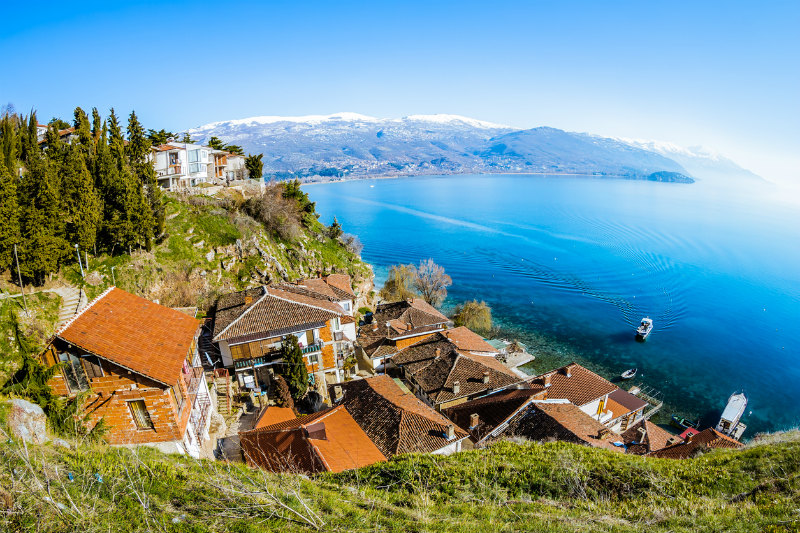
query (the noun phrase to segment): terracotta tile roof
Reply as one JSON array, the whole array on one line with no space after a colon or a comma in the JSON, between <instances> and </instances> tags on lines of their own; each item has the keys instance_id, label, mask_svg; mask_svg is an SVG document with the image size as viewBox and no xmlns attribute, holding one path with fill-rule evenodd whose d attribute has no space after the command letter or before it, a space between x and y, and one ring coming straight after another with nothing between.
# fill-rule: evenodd
<instances>
[{"instance_id":1,"label":"terracotta tile roof","mask_svg":"<svg viewBox=\"0 0 800 533\"><path fill-rule=\"evenodd\" d=\"M722 448L735 449L743 447L743 444L719 432L712 428L708 428L695 435L689 437L686 442L666 447L648 454L649 456L661 458L680 459L686 459L691 457L700 450L711 448Z\"/></svg>"},{"instance_id":2,"label":"terracotta tile roof","mask_svg":"<svg viewBox=\"0 0 800 533\"><path fill-rule=\"evenodd\" d=\"M274 406L270 406L263 410L256 422L253 429L257 429L266 427L292 420L296 420L298 418L292 409Z\"/></svg>"},{"instance_id":3,"label":"terracotta tile roof","mask_svg":"<svg viewBox=\"0 0 800 533\"><path fill-rule=\"evenodd\" d=\"M337 472L358 468L386 460L386 458L362 430L344 407L339 406L300 418L284 421L277 424L248 431L239 434L245 456L249 464L275 471L298 471L310 473L325 472Z\"/></svg>"},{"instance_id":4,"label":"terracotta tile roof","mask_svg":"<svg viewBox=\"0 0 800 533\"><path fill-rule=\"evenodd\" d=\"M263 337L280 335L323 325L331 318L348 315L339 305L329 301L286 290L273 286L269 286L261 289L251 289L223 296L218 302L217 306L214 330L214 341L231 340L240 338L252 340L256 337Z\"/></svg>"},{"instance_id":5,"label":"terracotta tile roof","mask_svg":"<svg viewBox=\"0 0 800 533\"><path fill-rule=\"evenodd\" d=\"M577 406L585 405L618 389L618 387L600 376L576 363L572 363L561 368L545 373L530 380L530 387L536 389L547 389L547 399L565 399ZM545 382L549 378L550 386L545 388Z\"/></svg>"},{"instance_id":6,"label":"terracotta tile roof","mask_svg":"<svg viewBox=\"0 0 800 533\"><path fill-rule=\"evenodd\" d=\"M683 440L648 420L641 420L622 433L623 440L627 447L627 453L642 455L665 448L671 439L677 439L678 444Z\"/></svg>"},{"instance_id":7,"label":"terracotta tile roof","mask_svg":"<svg viewBox=\"0 0 800 533\"><path fill-rule=\"evenodd\" d=\"M528 389L513 389L495 393L488 396L460 404L443 410L443 414L459 426L468 429L472 438L477 442L484 438L496 428L517 412L521 408L535 399L539 399L544 395L544 391L540 391ZM472 414L478 414L478 425L472 426Z\"/></svg>"},{"instance_id":8,"label":"terracotta tile roof","mask_svg":"<svg viewBox=\"0 0 800 533\"><path fill-rule=\"evenodd\" d=\"M350 276L346 274L331 274L324 278L327 284L333 289L346 298L355 299L356 296L352 288L352 280Z\"/></svg>"},{"instance_id":9,"label":"terracotta tile roof","mask_svg":"<svg viewBox=\"0 0 800 533\"><path fill-rule=\"evenodd\" d=\"M522 380L492 356L477 355L459 350L454 342L442 333L437 333L397 352L391 360L406 372L406 376L416 382L434 404L438 404L460 398L511 386ZM459 381L459 393L454 393L454 383ZM483 378L487 371L489 375L488 383L484 383Z\"/></svg>"},{"instance_id":10,"label":"terracotta tile roof","mask_svg":"<svg viewBox=\"0 0 800 533\"><path fill-rule=\"evenodd\" d=\"M446 330L442 333L455 344L459 350L475 352L482 352L494 354L499 353L480 336L465 326L462 326Z\"/></svg>"},{"instance_id":11,"label":"terracotta tile roof","mask_svg":"<svg viewBox=\"0 0 800 533\"><path fill-rule=\"evenodd\" d=\"M337 404L345 407L359 425L387 458L398 454L417 452L428 453L436 451L468 436L467 432L456 426L454 439L450 440L446 437L447 427L450 421L414 396L401 390L389 376L381 375L329 386L330 398L335 398L335 387L342 387L342 398Z\"/></svg>"},{"instance_id":12,"label":"terracotta tile roof","mask_svg":"<svg viewBox=\"0 0 800 533\"><path fill-rule=\"evenodd\" d=\"M164 144L153 148L154 151L158 151L160 152L164 151L179 150L182 148L174 146L168 144Z\"/></svg>"},{"instance_id":13,"label":"terracotta tile roof","mask_svg":"<svg viewBox=\"0 0 800 533\"><path fill-rule=\"evenodd\" d=\"M536 401L532 403L522 416L517 416L510 422L507 434L522 436L538 441L558 440L578 443L622 452L623 448L612 444L616 442L623 443L622 437L611 431L598 421L585 413L572 403L552 403Z\"/></svg>"},{"instance_id":14,"label":"terracotta tile roof","mask_svg":"<svg viewBox=\"0 0 800 533\"><path fill-rule=\"evenodd\" d=\"M169 386L178 382L184 362L189 355L202 322L181 312L160 305L117 288L111 288L100 296L57 332L56 336L72 344L130 370Z\"/></svg>"},{"instance_id":15,"label":"terracotta tile roof","mask_svg":"<svg viewBox=\"0 0 800 533\"><path fill-rule=\"evenodd\" d=\"M321 278L314 278L299 281L297 285L304 287L313 293L315 293L327 299L334 300L339 300L337 293Z\"/></svg>"}]
</instances>

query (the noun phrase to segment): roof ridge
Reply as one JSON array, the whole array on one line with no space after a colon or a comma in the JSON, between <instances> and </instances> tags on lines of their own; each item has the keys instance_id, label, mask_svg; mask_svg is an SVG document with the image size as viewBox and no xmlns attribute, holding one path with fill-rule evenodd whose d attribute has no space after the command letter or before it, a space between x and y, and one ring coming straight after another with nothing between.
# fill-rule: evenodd
<instances>
[{"instance_id":1,"label":"roof ridge","mask_svg":"<svg viewBox=\"0 0 800 533\"><path fill-rule=\"evenodd\" d=\"M308 307L332 313L336 313L337 312L332 310L310 304L289 299L267 292L271 297L284 301L298 305L302 305ZM346 314L343 308L342 310L342 314ZM335 302L331 302L334 305L339 305ZM268 286L265 290L269 291ZM277 290L283 290L278 288ZM291 292L289 291L283 291L286 292Z\"/></svg>"},{"instance_id":2,"label":"roof ridge","mask_svg":"<svg viewBox=\"0 0 800 533\"><path fill-rule=\"evenodd\" d=\"M57 336L64 331L67 327L71 325L90 308L97 302L109 294L116 286L112 285L104 291L98 296L90 302L82 309L75 313L76 314L66 322L56 331L55 335Z\"/></svg>"},{"instance_id":3,"label":"roof ridge","mask_svg":"<svg viewBox=\"0 0 800 533\"><path fill-rule=\"evenodd\" d=\"M232 325L236 323L261 302L268 294L266 287L263 287L264 293L259 299L252 303L252 305L243 312L237 317L233 320L221 331L213 337L212 341L220 336L226 332ZM245 291L240 292L246 292L247 290L246 288Z\"/></svg>"}]
</instances>

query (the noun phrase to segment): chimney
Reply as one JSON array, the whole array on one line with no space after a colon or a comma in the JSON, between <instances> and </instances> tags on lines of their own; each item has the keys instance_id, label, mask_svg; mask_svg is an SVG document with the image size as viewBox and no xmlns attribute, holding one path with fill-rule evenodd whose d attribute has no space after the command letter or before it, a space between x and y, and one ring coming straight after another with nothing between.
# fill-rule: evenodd
<instances>
[{"instance_id":1,"label":"chimney","mask_svg":"<svg viewBox=\"0 0 800 533\"><path fill-rule=\"evenodd\" d=\"M252 296L248 295L245 295L244 301L245 305L248 305L252 304L253 299Z\"/></svg>"},{"instance_id":2,"label":"chimney","mask_svg":"<svg viewBox=\"0 0 800 533\"><path fill-rule=\"evenodd\" d=\"M603 438L610 433L610 429L604 427L598 430L598 439L602 439Z\"/></svg>"},{"instance_id":3,"label":"chimney","mask_svg":"<svg viewBox=\"0 0 800 533\"><path fill-rule=\"evenodd\" d=\"M437 358L441 356L441 350L440 348L436 348L435 351L435 357L437 357Z\"/></svg>"},{"instance_id":4,"label":"chimney","mask_svg":"<svg viewBox=\"0 0 800 533\"><path fill-rule=\"evenodd\" d=\"M311 439L322 440L327 440L325 424L324 422L319 422L321 423L311 424L305 428L306 432L307 438Z\"/></svg>"},{"instance_id":5,"label":"chimney","mask_svg":"<svg viewBox=\"0 0 800 533\"><path fill-rule=\"evenodd\" d=\"M373 322L372 327L372 331L376 331L378 330L378 326L377 322Z\"/></svg>"},{"instance_id":6,"label":"chimney","mask_svg":"<svg viewBox=\"0 0 800 533\"><path fill-rule=\"evenodd\" d=\"M546 388L551 386L551 379L552 375L551 374L547 374L543 376L544 386Z\"/></svg>"},{"instance_id":7,"label":"chimney","mask_svg":"<svg viewBox=\"0 0 800 533\"><path fill-rule=\"evenodd\" d=\"M409 298L408 302L412 304L413 304L414 300L413 296L412 298Z\"/></svg>"},{"instance_id":8,"label":"chimney","mask_svg":"<svg viewBox=\"0 0 800 533\"><path fill-rule=\"evenodd\" d=\"M460 381L457 380L453 382L452 386L452 390L453 394L459 394L460 392Z\"/></svg>"},{"instance_id":9,"label":"chimney","mask_svg":"<svg viewBox=\"0 0 800 533\"><path fill-rule=\"evenodd\" d=\"M479 415L476 413L474 413L470 415L470 428L475 428L479 423Z\"/></svg>"},{"instance_id":10,"label":"chimney","mask_svg":"<svg viewBox=\"0 0 800 533\"><path fill-rule=\"evenodd\" d=\"M484 371L486 372L483 372L482 382L485 384L488 384L490 375L488 371Z\"/></svg>"},{"instance_id":11,"label":"chimney","mask_svg":"<svg viewBox=\"0 0 800 533\"><path fill-rule=\"evenodd\" d=\"M455 436L455 426L452 424L448 424L446 428L446 437L448 440L452 440Z\"/></svg>"},{"instance_id":12,"label":"chimney","mask_svg":"<svg viewBox=\"0 0 800 533\"><path fill-rule=\"evenodd\" d=\"M647 432L644 426L638 428L637 432L638 436L637 439L639 442L643 442Z\"/></svg>"},{"instance_id":13,"label":"chimney","mask_svg":"<svg viewBox=\"0 0 800 533\"><path fill-rule=\"evenodd\" d=\"M341 400L343 396L343 391L341 386L339 385L335 385L334 388L334 401L337 402Z\"/></svg>"},{"instance_id":14,"label":"chimney","mask_svg":"<svg viewBox=\"0 0 800 533\"><path fill-rule=\"evenodd\" d=\"M564 367L564 373L567 378L571 377L571 370L573 365L571 364Z\"/></svg>"},{"instance_id":15,"label":"chimney","mask_svg":"<svg viewBox=\"0 0 800 533\"><path fill-rule=\"evenodd\" d=\"M680 440L680 438L676 436L673 436L669 438L666 443L666 446L671 446L679 442Z\"/></svg>"}]
</instances>

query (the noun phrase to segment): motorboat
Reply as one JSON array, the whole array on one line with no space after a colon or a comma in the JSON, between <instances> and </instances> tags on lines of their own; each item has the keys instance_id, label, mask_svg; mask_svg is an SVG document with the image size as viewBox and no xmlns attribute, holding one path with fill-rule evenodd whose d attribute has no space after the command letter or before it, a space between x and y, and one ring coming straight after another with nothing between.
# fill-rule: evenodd
<instances>
[{"instance_id":1,"label":"motorboat","mask_svg":"<svg viewBox=\"0 0 800 533\"><path fill-rule=\"evenodd\" d=\"M620 375L621 379L626 380L633 379L636 375L638 370L637 368L633 368L625 371Z\"/></svg>"},{"instance_id":2,"label":"motorboat","mask_svg":"<svg viewBox=\"0 0 800 533\"><path fill-rule=\"evenodd\" d=\"M725 408L715 429L722 434L739 439L745 428L738 428L744 424L740 424L740 420L745 411L748 401L747 397L743 390L732 394L729 398Z\"/></svg>"},{"instance_id":3,"label":"motorboat","mask_svg":"<svg viewBox=\"0 0 800 533\"><path fill-rule=\"evenodd\" d=\"M636 335L637 339L645 340L651 332L653 328L653 320L648 317L642 319L640 324L637 329Z\"/></svg>"}]
</instances>

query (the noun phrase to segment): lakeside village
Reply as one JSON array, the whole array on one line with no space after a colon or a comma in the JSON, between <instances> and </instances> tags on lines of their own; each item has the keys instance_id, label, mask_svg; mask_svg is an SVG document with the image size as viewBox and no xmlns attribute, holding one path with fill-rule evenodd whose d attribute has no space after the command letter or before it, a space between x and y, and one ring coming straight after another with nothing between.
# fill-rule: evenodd
<instances>
[{"instance_id":1,"label":"lakeside village","mask_svg":"<svg viewBox=\"0 0 800 533\"><path fill-rule=\"evenodd\" d=\"M685 460L708 448L740 448L735 419L731 428L687 429L678 436L649 421L662 405L653 393L641 387L621 388L575 362L533 377L517 369L532 358L519 343L486 339L449 319L421 297L411 297L374 304L369 290L346 274L338 273L291 282L283 281L221 295L200 321L197 307L170 308L112 286L91 301L79 297L37 358L49 369L47 383L56 395L81 400L81 422L89 429L101 424L106 443L121 446L152 446L164 452L241 462L267 470L312 473L350 470L409 453L449 454L507 439L569 442L630 454ZM151 166L160 189L175 191L196 189L212 195L214 188L264 189L262 180L247 180L248 173L258 175L260 165L251 173L245 157L233 150L165 139L144 150L131 150L130 159L142 173ZM9 427L17 437L34 442L46 441L42 408L23 400L15 399L8 414ZM71 128L38 127L38 145L65 142L73 151L95 141ZM37 161L36 141L30 140L25 156ZM112 138L118 157L123 137L117 132ZM135 135L130 147L148 144ZM105 128L97 145L104 149Z\"/></svg>"},{"instance_id":2,"label":"lakeside village","mask_svg":"<svg viewBox=\"0 0 800 533\"><path fill-rule=\"evenodd\" d=\"M280 282L221 296L203 321L196 318L197 308L172 309L113 287L78 309L56 332L39 358L48 367L63 363L48 383L59 396L86 395L85 422L90 426L104 420L106 441L113 446L152 446L164 452L235 461L270 470L307 473L338 472L380 462L405 453L450 454L512 437L536 441L564 441L625 453L687 460L706 448L739 448L743 444L712 428L675 435L649 421L661 404L635 387L627 391L576 363L530 377L515 367L532 359L514 343L485 339L464 326L455 327L450 319L419 297L380 304L362 319L357 319L368 295L356 293L349 275L333 274L292 283ZM297 403L288 388L307 390ZM14 420L14 408L27 402L16 399L8 420Z\"/></svg>"}]
</instances>

